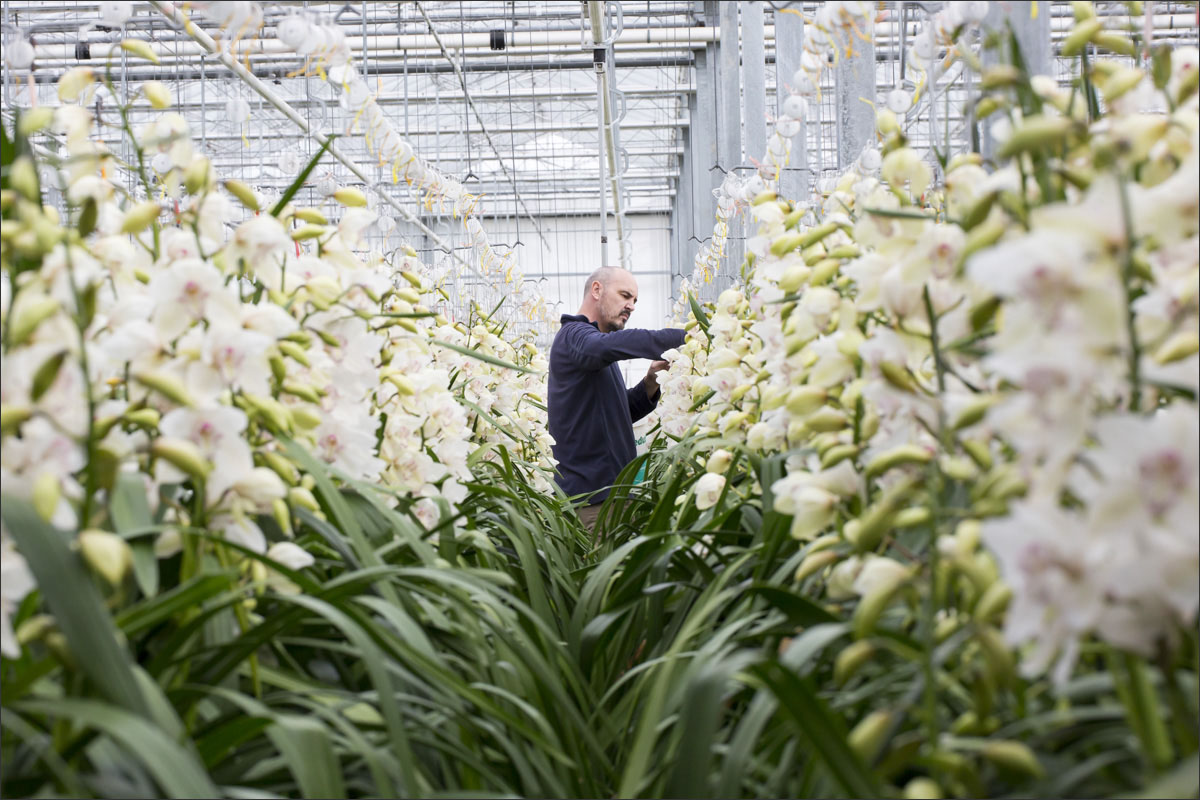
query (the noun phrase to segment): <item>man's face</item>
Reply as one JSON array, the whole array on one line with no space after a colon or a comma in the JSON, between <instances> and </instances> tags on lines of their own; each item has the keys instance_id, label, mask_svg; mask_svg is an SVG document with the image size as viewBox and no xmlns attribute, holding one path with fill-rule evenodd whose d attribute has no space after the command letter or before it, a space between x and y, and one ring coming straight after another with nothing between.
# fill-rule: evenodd
<instances>
[{"instance_id":1,"label":"man's face","mask_svg":"<svg viewBox=\"0 0 1200 800\"><path fill-rule=\"evenodd\" d=\"M600 315L597 326L604 332L623 330L636 305L638 293L637 283L631 274L624 272L613 275L606 284L601 287L601 295L599 299Z\"/></svg>"}]
</instances>

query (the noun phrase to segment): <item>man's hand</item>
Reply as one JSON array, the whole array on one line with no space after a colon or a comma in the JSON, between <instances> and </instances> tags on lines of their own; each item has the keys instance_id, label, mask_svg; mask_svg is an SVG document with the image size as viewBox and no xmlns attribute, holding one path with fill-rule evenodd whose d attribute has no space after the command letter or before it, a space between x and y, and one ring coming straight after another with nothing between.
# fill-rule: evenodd
<instances>
[{"instance_id":1,"label":"man's hand","mask_svg":"<svg viewBox=\"0 0 1200 800\"><path fill-rule=\"evenodd\" d=\"M649 398L653 400L658 394L660 390L658 382L655 376L659 372L669 368L669 363L664 360L657 360L652 362L643 382L646 393Z\"/></svg>"}]
</instances>

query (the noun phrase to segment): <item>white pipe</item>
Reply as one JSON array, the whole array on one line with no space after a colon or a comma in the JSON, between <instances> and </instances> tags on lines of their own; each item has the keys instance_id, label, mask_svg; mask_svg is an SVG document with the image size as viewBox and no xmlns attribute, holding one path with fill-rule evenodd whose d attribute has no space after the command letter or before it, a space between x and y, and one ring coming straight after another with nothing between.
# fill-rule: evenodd
<instances>
[{"instance_id":1,"label":"white pipe","mask_svg":"<svg viewBox=\"0 0 1200 800\"><path fill-rule=\"evenodd\" d=\"M215 42L209 35L184 18L174 4L160 0L149 0L151 5L186 31L201 46L216 56L222 63L286 116L303 131L324 146L330 139L319 131L313 130L305 119L301 116L285 101L277 96L266 85L226 52L219 51ZM396 210L406 222L414 225L457 260L482 279L485 278L471 264L455 253L454 248L445 241L387 193L381 190L357 163L345 155L335 143L329 143L328 152L341 162L367 186L373 188L382 199Z\"/></svg>"}]
</instances>

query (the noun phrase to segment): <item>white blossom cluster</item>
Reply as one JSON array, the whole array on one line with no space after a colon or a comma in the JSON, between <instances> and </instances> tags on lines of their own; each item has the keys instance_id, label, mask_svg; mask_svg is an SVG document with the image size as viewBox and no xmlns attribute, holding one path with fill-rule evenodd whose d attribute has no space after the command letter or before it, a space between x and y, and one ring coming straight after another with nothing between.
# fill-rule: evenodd
<instances>
[{"instance_id":1,"label":"white blossom cluster","mask_svg":"<svg viewBox=\"0 0 1200 800\"><path fill-rule=\"evenodd\" d=\"M724 291L700 320L681 303L676 312L690 317L686 344L668 353L659 412L666 433L711 438L714 454L738 447L761 453L792 451L785 476L770 487L774 509L792 516L792 535L812 544L797 577L824 574L830 599L893 590L914 568L876 553L884 537L931 519L928 497L920 487L932 470L968 491L973 517L937 543L946 567L971 576L980 594L999 577L1013 594L1005 632L1011 645L1031 643L1022 670L1066 679L1088 635L1148 657L1196 619L1200 579L1200 474L1197 394L1200 390L1200 238L1200 175L1195 49L1181 48L1170 53L1170 77L1160 91L1140 68L1110 65L1096 69L1108 112L1093 122L1050 81L1032 80L1045 105L1039 116L1013 115L1000 166L990 174L976 155L951 160L940 186L920 157L893 136L884 144L877 175L862 159L831 184L811 225L769 194L750 208L758 233L746 243L753 265L747 285ZM1048 198L1031 178L1029 157L1048 143L1064 150L1065 198ZM713 506L725 488L727 460L711 457L694 493L698 509ZM896 122L881 110L881 135ZM1152 94L1162 112L1143 112Z\"/></svg>"},{"instance_id":2,"label":"white blossom cluster","mask_svg":"<svg viewBox=\"0 0 1200 800\"><path fill-rule=\"evenodd\" d=\"M497 447L506 446L532 486L550 492L551 440L546 430L544 361L529 344L516 346L497 335L495 323L452 324L438 311L439 295L413 253L403 259L399 288L378 253L362 256L362 232L375 218L352 189L338 194L349 206L336 226L311 209L283 208L277 217L264 209L232 228L234 197L255 210L260 200L236 180L219 183L208 160L193 152L184 118L168 112L136 133L138 146L148 155L165 154L171 165L158 188L164 199L137 200L109 179L118 169L111 154L90 136L92 114L70 103L27 113L29 128L52 127L65 146L61 168L42 171L59 179L73 216L93 220L84 230L37 201L36 168L27 156L15 167L0 292L4 337L0 391L3 413L2 485L4 494L30 500L41 516L58 527L106 537L117 560L125 542L111 532L97 531L106 495L119 475L133 474L143 482L150 507L168 527L155 546L161 558L180 551L182 526L206 527L228 541L295 566L312 560L288 541L269 545L258 515L272 515L286 535L299 508L320 513L311 478L289 455L282 439L293 439L349 480L378 482L425 527L451 531L468 523L455 507L465 499L474 461L498 460ZM19 653L8 618L33 582L6 534L4 540L3 653ZM75 72L59 86L65 99L84 92L91 75ZM186 483L196 490L189 500L174 488Z\"/></svg>"}]
</instances>

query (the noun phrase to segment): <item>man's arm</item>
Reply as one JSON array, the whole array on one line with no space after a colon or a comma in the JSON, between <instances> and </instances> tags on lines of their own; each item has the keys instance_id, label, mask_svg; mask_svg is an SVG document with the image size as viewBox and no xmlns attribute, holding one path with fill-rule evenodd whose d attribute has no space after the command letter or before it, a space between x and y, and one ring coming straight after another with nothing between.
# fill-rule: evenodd
<instances>
[{"instance_id":1,"label":"man's arm","mask_svg":"<svg viewBox=\"0 0 1200 800\"><path fill-rule=\"evenodd\" d=\"M660 394L660 388L657 381L657 373L669 367L668 361L656 360L651 365L644 379L627 390L627 394L632 421L636 422L651 412L656 405Z\"/></svg>"},{"instance_id":2,"label":"man's arm","mask_svg":"<svg viewBox=\"0 0 1200 800\"><path fill-rule=\"evenodd\" d=\"M637 358L657 359L667 350L682 346L686 333L683 329L672 328L657 330L634 329L602 333L589 324L575 323L564 333L563 342L571 359L585 369L597 371L618 360Z\"/></svg>"}]
</instances>

